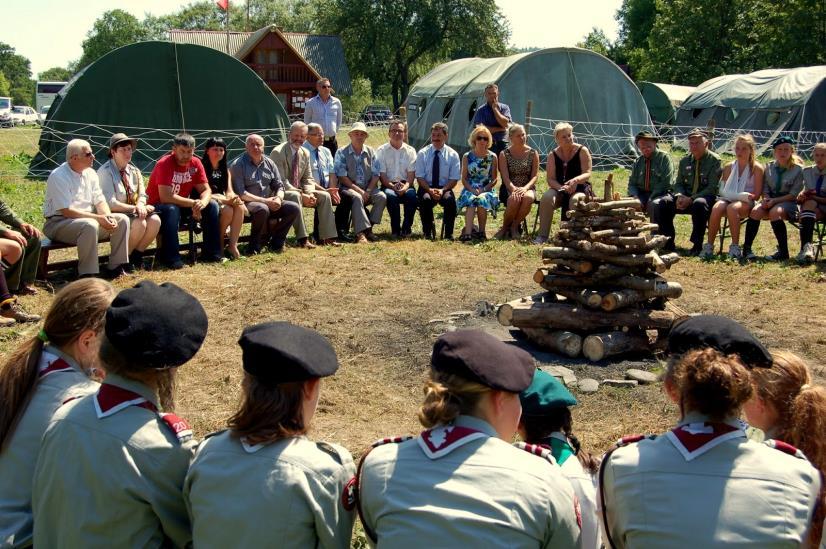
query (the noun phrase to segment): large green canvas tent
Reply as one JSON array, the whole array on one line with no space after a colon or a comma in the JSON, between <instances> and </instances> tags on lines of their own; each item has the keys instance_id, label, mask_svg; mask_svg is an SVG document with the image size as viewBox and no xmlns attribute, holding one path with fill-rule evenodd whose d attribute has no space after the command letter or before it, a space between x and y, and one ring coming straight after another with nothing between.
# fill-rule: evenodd
<instances>
[{"instance_id":1,"label":"large green canvas tent","mask_svg":"<svg viewBox=\"0 0 826 549\"><path fill-rule=\"evenodd\" d=\"M657 83L643 81L638 83L638 87L646 104L653 123L656 125L673 124L676 110L683 102L695 89L694 87Z\"/></svg>"},{"instance_id":2,"label":"large green canvas tent","mask_svg":"<svg viewBox=\"0 0 826 549\"><path fill-rule=\"evenodd\" d=\"M268 148L284 139L289 122L286 112L273 93L254 71L240 61L212 48L158 41L148 41L122 47L107 54L83 70L60 93L50 110L41 135L39 152L30 165L30 177L44 177L65 160L65 145L71 138L81 138L90 141L96 156L95 167L106 160L110 135L122 131L140 140L133 161L142 171L149 172L156 159L170 149L172 136L184 129L193 135L199 148L209 136L221 137L227 142L230 158L243 151L245 134L253 132L263 135Z\"/></svg>"},{"instance_id":3,"label":"large green canvas tent","mask_svg":"<svg viewBox=\"0 0 826 549\"><path fill-rule=\"evenodd\" d=\"M525 124L530 101L531 125L529 129L530 144L538 148L543 158L554 145L552 126L558 121L572 122L577 140L591 148L597 163L612 163L617 157L635 154L633 136L651 124L645 104L638 89L622 70L605 57L591 51L577 48L551 48L532 52L497 58L469 58L452 61L438 66L416 82L407 99L407 115L410 143L419 148L429 141L431 124L442 120L449 125L448 144L460 151L468 150L467 140L476 108L484 102L484 87L493 82L499 86L501 102L509 104L514 122Z\"/></svg>"},{"instance_id":4,"label":"large green canvas tent","mask_svg":"<svg viewBox=\"0 0 826 549\"><path fill-rule=\"evenodd\" d=\"M748 131L754 134L762 152L780 133L792 133L801 141L810 144L826 135L826 65L786 69L767 69L743 75L726 75L705 81L685 100L678 110L675 123L683 127L708 126L716 128L714 140L717 150L730 151L736 131Z\"/></svg>"}]
</instances>

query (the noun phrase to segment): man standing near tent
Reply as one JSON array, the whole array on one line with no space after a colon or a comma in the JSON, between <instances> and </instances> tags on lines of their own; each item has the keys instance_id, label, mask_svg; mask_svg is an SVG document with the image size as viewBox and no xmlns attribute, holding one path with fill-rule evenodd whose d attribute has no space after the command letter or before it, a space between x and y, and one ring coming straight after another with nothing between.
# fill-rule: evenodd
<instances>
[{"instance_id":1,"label":"man standing near tent","mask_svg":"<svg viewBox=\"0 0 826 549\"><path fill-rule=\"evenodd\" d=\"M211 197L211 192L203 165L199 159L193 156L195 141L193 137L186 133L179 133L174 137L172 151L158 160L151 174L147 191L149 203L153 205L161 219L160 238L160 260L163 265L171 269L179 269L184 266L179 251L178 231L181 218L190 216L201 223L204 235L203 244L202 261L217 262L222 260L221 239L219 232L219 206ZM194 189L199 194L198 198L191 198Z\"/></svg>"},{"instance_id":2,"label":"man standing near tent","mask_svg":"<svg viewBox=\"0 0 826 549\"><path fill-rule=\"evenodd\" d=\"M652 222L659 226L657 234L668 236L669 240L664 249L666 251L674 251L675 247L673 239L675 233L673 221L675 215L673 191L673 168L669 154L657 148L658 137L646 130L639 132L634 139L641 154L634 162L628 184L628 192L629 196L638 198L642 204L643 210L647 212Z\"/></svg>"},{"instance_id":3,"label":"man standing near tent","mask_svg":"<svg viewBox=\"0 0 826 549\"><path fill-rule=\"evenodd\" d=\"M343 108L340 100L332 95L332 88L330 79L325 77L318 80L316 84L318 94L306 102L304 114L304 120L305 124L316 123L322 126L325 136L323 145L328 148L334 157L338 148L336 134L342 123Z\"/></svg>"},{"instance_id":4,"label":"man standing near tent","mask_svg":"<svg viewBox=\"0 0 826 549\"><path fill-rule=\"evenodd\" d=\"M493 136L493 143L489 150L497 155L507 147L507 143L506 139L508 126L512 121L509 105L499 102L499 89L497 84L492 83L485 86L485 93L486 103L477 108L473 120L473 126L481 124L486 126Z\"/></svg>"},{"instance_id":5,"label":"man standing near tent","mask_svg":"<svg viewBox=\"0 0 826 549\"><path fill-rule=\"evenodd\" d=\"M689 255L698 256L703 246L705 232L711 208L715 202L722 170L720 157L708 149L708 138L702 130L695 128L687 136L690 153L680 160L674 185L677 214L690 214L692 218L692 231L690 239L692 243ZM669 245L673 243L674 233L666 235L671 238Z\"/></svg>"}]
</instances>

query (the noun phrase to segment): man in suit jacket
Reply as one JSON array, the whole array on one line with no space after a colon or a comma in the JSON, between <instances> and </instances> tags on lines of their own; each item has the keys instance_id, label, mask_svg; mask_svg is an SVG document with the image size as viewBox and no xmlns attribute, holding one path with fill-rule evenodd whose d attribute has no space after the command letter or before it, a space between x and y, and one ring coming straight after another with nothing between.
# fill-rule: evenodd
<instances>
[{"instance_id":1,"label":"man in suit jacket","mask_svg":"<svg viewBox=\"0 0 826 549\"><path fill-rule=\"evenodd\" d=\"M314 178L311 170L309 153L303 146L307 136L307 125L303 122L297 121L292 124L287 141L275 147L269 156L275 163L285 182L285 199L295 203L300 207L315 208L319 223L319 238L321 244L335 246L341 245L336 241L337 234L331 196ZM300 246L306 248L316 247L309 240L302 209L301 213L296 219L293 226Z\"/></svg>"}]
</instances>

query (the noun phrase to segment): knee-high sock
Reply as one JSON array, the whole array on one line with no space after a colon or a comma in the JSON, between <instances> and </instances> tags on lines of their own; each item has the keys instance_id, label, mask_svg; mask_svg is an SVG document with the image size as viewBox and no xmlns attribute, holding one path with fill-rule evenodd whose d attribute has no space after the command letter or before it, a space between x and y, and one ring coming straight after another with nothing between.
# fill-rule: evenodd
<instances>
[{"instance_id":1,"label":"knee-high sock","mask_svg":"<svg viewBox=\"0 0 826 549\"><path fill-rule=\"evenodd\" d=\"M785 221L781 219L781 220L772 221L771 226L776 238L778 245L778 250L783 255L788 255L788 250L787 233Z\"/></svg>"},{"instance_id":2,"label":"knee-high sock","mask_svg":"<svg viewBox=\"0 0 826 549\"><path fill-rule=\"evenodd\" d=\"M751 251L752 246L753 242L757 235L760 227L760 221L755 219L749 218L746 224L746 228L745 233L743 249L747 251Z\"/></svg>"},{"instance_id":3,"label":"knee-high sock","mask_svg":"<svg viewBox=\"0 0 826 549\"><path fill-rule=\"evenodd\" d=\"M803 211L800 215L800 231L801 249L807 243L811 243L813 239L814 228L816 221L816 216L815 212L809 211Z\"/></svg>"}]
</instances>

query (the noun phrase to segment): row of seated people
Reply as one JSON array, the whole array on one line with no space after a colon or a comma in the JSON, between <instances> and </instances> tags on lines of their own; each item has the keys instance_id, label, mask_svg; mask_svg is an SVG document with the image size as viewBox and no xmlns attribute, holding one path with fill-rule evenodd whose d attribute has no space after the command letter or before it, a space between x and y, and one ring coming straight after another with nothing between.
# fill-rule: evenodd
<instances>
[{"instance_id":1,"label":"row of seated people","mask_svg":"<svg viewBox=\"0 0 826 549\"><path fill-rule=\"evenodd\" d=\"M740 324L721 316L692 317L671 329L664 391L680 407L677 425L663 435L627 437L601 458L589 453L575 435L571 411L577 400L556 378L536 368L532 355L479 330L459 330L441 335L433 347L419 418L424 430L418 436L384 437L362 454L358 468L345 447L308 438L325 379L340 367L332 343L316 331L281 321L247 326L239 339L243 377L240 402L224 429L197 442L187 421L174 414L175 372L198 352L207 334L207 315L197 299L174 284L145 281L117 293L107 281L89 279L72 282L56 295L41 331L12 354L0 374L0 538L9 547L218 547L349 548L356 513L371 544L381 547L540 547L544 548L655 547L819 547L824 517L822 475L826 462L822 436L826 423L826 388L813 384L810 369L801 359L785 351L770 352ZM741 421L741 414L763 434Z\"/></svg>"}]
</instances>

